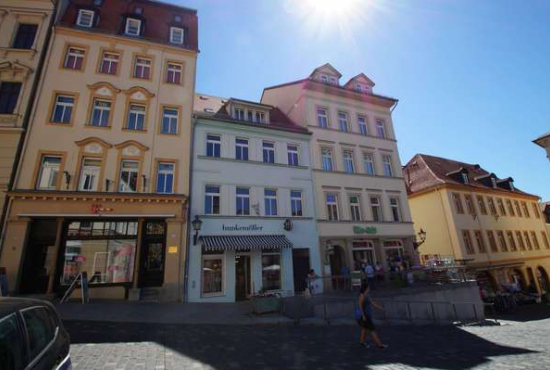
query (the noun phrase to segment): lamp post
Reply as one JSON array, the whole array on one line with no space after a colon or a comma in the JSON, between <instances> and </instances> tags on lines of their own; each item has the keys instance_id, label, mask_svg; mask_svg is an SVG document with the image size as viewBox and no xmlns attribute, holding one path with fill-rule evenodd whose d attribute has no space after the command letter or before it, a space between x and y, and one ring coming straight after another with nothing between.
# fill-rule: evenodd
<instances>
[{"instance_id":1,"label":"lamp post","mask_svg":"<svg viewBox=\"0 0 550 370\"><path fill-rule=\"evenodd\" d=\"M201 229L203 221L201 221L198 215L195 215L195 217L193 221L191 222L193 229L195 232L193 242L194 245L198 244L197 243L199 232Z\"/></svg>"},{"instance_id":2,"label":"lamp post","mask_svg":"<svg viewBox=\"0 0 550 370\"><path fill-rule=\"evenodd\" d=\"M417 235L419 236L420 242L417 242L417 246L419 246L423 244L426 240L426 231L425 231L421 228Z\"/></svg>"}]
</instances>

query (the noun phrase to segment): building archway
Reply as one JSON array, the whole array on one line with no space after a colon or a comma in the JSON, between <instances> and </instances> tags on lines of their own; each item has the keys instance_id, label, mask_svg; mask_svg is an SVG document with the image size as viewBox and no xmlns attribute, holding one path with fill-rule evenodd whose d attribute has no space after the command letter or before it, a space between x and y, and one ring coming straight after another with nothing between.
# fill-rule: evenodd
<instances>
[{"instance_id":1,"label":"building archway","mask_svg":"<svg viewBox=\"0 0 550 370\"><path fill-rule=\"evenodd\" d=\"M342 269L345 265L345 252L342 247L338 245L334 245L332 248L332 252L329 257L331 273L332 276L338 276L342 274Z\"/></svg>"},{"instance_id":2,"label":"building archway","mask_svg":"<svg viewBox=\"0 0 550 370\"><path fill-rule=\"evenodd\" d=\"M536 270L536 275L539 285L540 291L541 289L541 295L547 295L550 291L550 280L548 274L545 269L541 266L538 266Z\"/></svg>"},{"instance_id":3,"label":"building archway","mask_svg":"<svg viewBox=\"0 0 550 370\"><path fill-rule=\"evenodd\" d=\"M498 290L497 288L498 286L493 276L487 271L481 271L476 274L476 279L481 288L482 289L487 293L494 293Z\"/></svg>"},{"instance_id":4,"label":"building archway","mask_svg":"<svg viewBox=\"0 0 550 370\"><path fill-rule=\"evenodd\" d=\"M511 278L513 282L517 283L521 289L522 290L526 291L527 290L527 286L525 278L523 272L519 269L513 269L511 274Z\"/></svg>"}]
</instances>

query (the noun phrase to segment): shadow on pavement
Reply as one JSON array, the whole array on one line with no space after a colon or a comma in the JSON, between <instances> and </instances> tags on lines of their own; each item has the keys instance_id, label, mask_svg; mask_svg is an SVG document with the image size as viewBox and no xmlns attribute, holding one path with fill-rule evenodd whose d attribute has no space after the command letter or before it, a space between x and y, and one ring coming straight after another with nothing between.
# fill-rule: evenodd
<instances>
[{"instance_id":1,"label":"shadow on pavement","mask_svg":"<svg viewBox=\"0 0 550 370\"><path fill-rule=\"evenodd\" d=\"M515 312L511 313L503 314L497 314L496 317L499 320L513 321L522 322L537 321L546 319L550 319L550 304L533 304L521 306L518 307Z\"/></svg>"},{"instance_id":2,"label":"shadow on pavement","mask_svg":"<svg viewBox=\"0 0 550 370\"><path fill-rule=\"evenodd\" d=\"M217 369L236 368L256 369L271 368L359 369L367 366L402 365L448 370L473 368L491 361L490 357L516 355L534 353L530 350L499 345L454 326L392 327L381 328L380 337L391 346L387 350L365 349L358 345L358 328L353 326L243 326L197 325L68 321L64 324L70 332L72 344L108 343L128 343L153 342L161 345L165 355L172 358L179 357ZM120 356L116 351L113 356Z\"/></svg>"}]
</instances>

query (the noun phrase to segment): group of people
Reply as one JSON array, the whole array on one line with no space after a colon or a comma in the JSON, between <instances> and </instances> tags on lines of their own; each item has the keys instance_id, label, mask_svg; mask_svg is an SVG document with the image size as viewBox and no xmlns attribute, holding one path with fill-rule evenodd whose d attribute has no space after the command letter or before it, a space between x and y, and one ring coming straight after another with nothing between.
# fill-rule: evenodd
<instances>
[{"instance_id":1,"label":"group of people","mask_svg":"<svg viewBox=\"0 0 550 370\"><path fill-rule=\"evenodd\" d=\"M361 262L357 262L357 268L361 273L361 278L362 282L367 283L371 289L375 290L375 282L380 282L384 280L384 271L382 265L378 262L373 265L369 263Z\"/></svg>"}]
</instances>

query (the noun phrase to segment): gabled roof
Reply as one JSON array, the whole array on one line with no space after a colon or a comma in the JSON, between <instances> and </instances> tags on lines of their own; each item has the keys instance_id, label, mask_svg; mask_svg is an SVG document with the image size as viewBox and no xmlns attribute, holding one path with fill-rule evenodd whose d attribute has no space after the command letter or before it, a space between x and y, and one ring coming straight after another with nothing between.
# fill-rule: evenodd
<instances>
[{"instance_id":1,"label":"gabled roof","mask_svg":"<svg viewBox=\"0 0 550 370\"><path fill-rule=\"evenodd\" d=\"M373 87L375 86L375 83L363 73L361 73L351 78L344 86L344 87L349 88L353 88L353 85L354 81L365 84L368 86Z\"/></svg>"},{"instance_id":2,"label":"gabled roof","mask_svg":"<svg viewBox=\"0 0 550 370\"><path fill-rule=\"evenodd\" d=\"M492 187L488 182L482 180L494 176L497 180L497 185L503 183L514 181L511 177L500 179L493 174L487 171L476 164L470 164L449 159L423 154L416 154L405 166L404 171L408 194L414 194L424 192L445 185L451 185L460 186L472 191L485 189L499 192L512 193L539 198L538 196L524 192L514 187L512 191L500 186L496 188ZM467 171L469 178L469 184L462 183L458 177L452 176L463 171Z\"/></svg>"},{"instance_id":3,"label":"gabled roof","mask_svg":"<svg viewBox=\"0 0 550 370\"><path fill-rule=\"evenodd\" d=\"M330 70L331 73L337 75L339 78L342 77L341 73L333 67L330 63L327 63L315 69L314 70L310 75L309 77L311 78L314 74L318 72L322 72L327 69Z\"/></svg>"},{"instance_id":4,"label":"gabled roof","mask_svg":"<svg viewBox=\"0 0 550 370\"><path fill-rule=\"evenodd\" d=\"M199 114L210 114L212 115L219 111L219 109L229 100L226 98L199 93L195 93L193 111Z\"/></svg>"}]
</instances>

